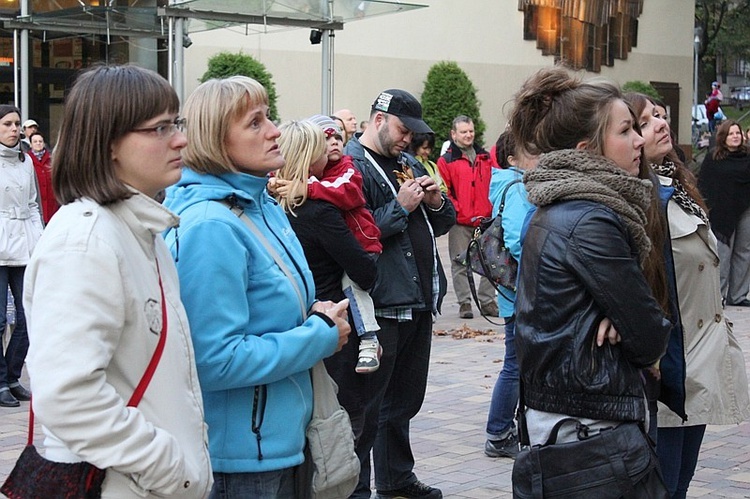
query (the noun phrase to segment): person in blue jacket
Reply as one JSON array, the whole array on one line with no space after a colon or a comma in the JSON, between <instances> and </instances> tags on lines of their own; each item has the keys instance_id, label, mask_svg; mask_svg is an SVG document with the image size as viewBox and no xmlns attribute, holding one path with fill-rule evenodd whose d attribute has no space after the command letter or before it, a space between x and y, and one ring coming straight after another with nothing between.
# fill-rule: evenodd
<instances>
[{"instance_id":1,"label":"person in blue jacket","mask_svg":"<svg viewBox=\"0 0 750 499\"><path fill-rule=\"evenodd\" d=\"M184 115L188 123L188 145L183 154L185 165L181 181L167 191L165 205L180 216L180 225L164 234L177 266L183 300L191 327L199 379L202 387L211 459L215 481L210 497L297 498L294 485L296 468L304 461L305 429L311 418L313 397L309 368L342 348L350 329L346 317L347 299L337 303L315 301L314 283L302 249L284 213L266 191L267 175L285 164L276 141L280 133L268 117L268 96L263 86L248 77L233 77L221 80L209 80L198 87L185 103ZM291 272L289 279L263 244L271 245ZM263 238L255 236L240 216L244 215L254 222Z\"/></svg>"},{"instance_id":2,"label":"person in blue jacket","mask_svg":"<svg viewBox=\"0 0 750 499\"><path fill-rule=\"evenodd\" d=\"M486 431L485 454L490 457L505 457L514 458L518 452L518 439L514 421L515 412L519 396L519 378L514 336L515 325L513 319L516 294L512 291L502 287L498 292L498 306L505 323L505 350L503 366L494 387L489 410ZM493 207L492 216L497 217L505 192L505 202L502 215L502 222L504 242L517 262L521 260L521 234L527 214L535 207L528 201L525 187L521 181L525 170L533 168L536 164L536 157L528 155L517 149L511 133L507 131L502 134L502 140L498 141L501 146L497 150L497 155L501 168L493 168L489 191L489 198Z\"/></svg>"}]
</instances>

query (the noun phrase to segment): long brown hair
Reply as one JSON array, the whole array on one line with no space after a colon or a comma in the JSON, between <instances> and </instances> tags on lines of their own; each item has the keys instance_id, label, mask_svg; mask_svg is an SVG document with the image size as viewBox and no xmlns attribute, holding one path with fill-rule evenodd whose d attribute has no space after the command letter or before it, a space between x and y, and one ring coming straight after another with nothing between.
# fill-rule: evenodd
<instances>
[{"instance_id":1,"label":"long brown hair","mask_svg":"<svg viewBox=\"0 0 750 499\"><path fill-rule=\"evenodd\" d=\"M687 193L705 212L709 211L697 186L697 180L694 174L683 164L674 148L665 155L664 162L672 162L675 166L674 179L682 185ZM636 116L639 117L648 103L658 105L651 98L643 94L633 92L625 94L625 100L631 107ZM665 234L664 239L666 239L666 223L664 223Z\"/></svg>"},{"instance_id":2,"label":"long brown hair","mask_svg":"<svg viewBox=\"0 0 750 499\"><path fill-rule=\"evenodd\" d=\"M664 157L665 161L669 161L675 164L676 168L674 178L681 183L690 197L707 212L708 209L702 196L697 186L697 180L695 176L682 162L673 147L673 149ZM639 117L648 103L656 105L657 103L647 96L639 93L627 93L624 97L626 102L630 105L637 118ZM725 132L724 139L726 139L727 132ZM717 132L717 145L719 136Z\"/></svg>"},{"instance_id":3,"label":"long brown hair","mask_svg":"<svg viewBox=\"0 0 750 499\"><path fill-rule=\"evenodd\" d=\"M518 146L523 147L528 153L535 155L556 150L575 149L578 143L585 140L592 151L601 154L611 105L617 100L623 98L619 88L613 83L603 79L581 80L562 67L551 67L540 70L527 80L516 95L510 128Z\"/></svg>"},{"instance_id":4,"label":"long brown hair","mask_svg":"<svg viewBox=\"0 0 750 499\"><path fill-rule=\"evenodd\" d=\"M563 149L574 149L581 141L586 141L589 149L602 155L604 139L607 130L609 113L614 102L623 99L622 93L617 85L602 79L581 80L573 76L566 68L552 67L540 70L525 82L516 96L510 122L510 130L516 140L516 145L532 155ZM643 265L643 273L657 301L666 313L669 309L669 297L663 251L666 232L666 222L660 208L656 178L642 159L638 177L651 180L654 185L651 202L647 214L646 232L652 243L650 252ZM637 114L630 108L635 128L639 133Z\"/></svg>"}]
</instances>

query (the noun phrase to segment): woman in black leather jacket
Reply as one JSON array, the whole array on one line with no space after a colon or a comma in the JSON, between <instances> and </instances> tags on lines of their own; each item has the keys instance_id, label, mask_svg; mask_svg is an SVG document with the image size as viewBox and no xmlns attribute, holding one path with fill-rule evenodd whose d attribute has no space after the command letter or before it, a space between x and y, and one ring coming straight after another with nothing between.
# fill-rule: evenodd
<instances>
[{"instance_id":1,"label":"woman in black leather jacket","mask_svg":"<svg viewBox=\"0 0 750 499\"><path fill-rule=\"evenodd\" d=\"M553 427L564 418L574 418L594 435L600 430L626 424L645 425L646 409L641 369L655 364L664 352L670 325L659 302L666 303L666 286L663 272L659 272L661 244L650 237L658 235L658 206L654 186L640 157L644 141L637 130L637 122L616 86L602 81L580 82L562 68L546 68L529 78L517 95L511 121L512 132L528 153L541 155L537 168L523 176L531 201L538 208L526 228L516 306L516 343L530 444L546 443ZM577 440L576 425L563 425L558 433L557 444Z\"/></svg>"}]
</instances>

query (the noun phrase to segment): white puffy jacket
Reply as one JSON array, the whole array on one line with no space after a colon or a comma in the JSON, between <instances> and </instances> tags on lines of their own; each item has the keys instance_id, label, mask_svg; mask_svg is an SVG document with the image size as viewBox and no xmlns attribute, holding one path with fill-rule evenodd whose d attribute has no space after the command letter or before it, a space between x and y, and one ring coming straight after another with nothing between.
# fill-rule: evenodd
<instances>
[{"instance_id":1,"label":"white puffy jacket","mask_svg":"<svg viewBox=\"0 0 750 499\"><path fill-rule=\"evenodd\" d=\"M36 416L43 425L47 459L60 462L87 461L107 471L103 492L104 498L157 497L202 498L208 495L212 480L202 402L187 318L180 299L179 283L171 256L160 234L163 230L178 223L176 215L145 195L137 194L133 198L103 207L90 200L80 200L63 206L48 225L27 268L25 278L24 304L27 312L30 347L27 359ZM161 360L140 404L135 408L125 407L154 353L162 328L161 300L156 261L161 273L168 313L167 340Z\"/></svg>"}]
</instances>

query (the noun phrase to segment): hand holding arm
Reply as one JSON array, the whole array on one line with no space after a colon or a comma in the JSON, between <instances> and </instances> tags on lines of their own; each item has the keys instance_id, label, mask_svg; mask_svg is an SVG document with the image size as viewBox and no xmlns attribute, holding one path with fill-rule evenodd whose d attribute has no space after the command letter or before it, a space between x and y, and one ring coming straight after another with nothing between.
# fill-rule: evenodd
<instances>
[{"instance_id":1,"label":"hand holding arm","mask_svg":"<svg viewBox=\"0 0 750 499\"><path fill-rule=\"evenodd\" d=\"M275 188L278 195L280 197L286 198L289 194L292 187L292 181L290 180L277 179L275 183Z\"/></svg>"},{"instance_id":2,"label":"hand holding arm","mask_svg":"<svg viewBox=\"0 0 750 499\"><path fill-rule=\"evenodd\" d=\"M337 327L339 335L338 345L336 351L339 352L348 341L348 336L351 330L348 320L348 314L347 310L349 305L349 299L344 299L323 311L324 315L331 319Z\"/></svg>"},{"instance_id":3,"label":"hand holding arm","mask_svg":"<svg viewBox=\"0 0 750 499\"><path fill-rule=\"evenodd\" d=\"M607 339L611 345L615 345L621 341L621 338L619 334L609 318L606 317L600 322L596 338L596 343L599 348L604 344L605 339Z\"/></svg>"}]
</instances>

